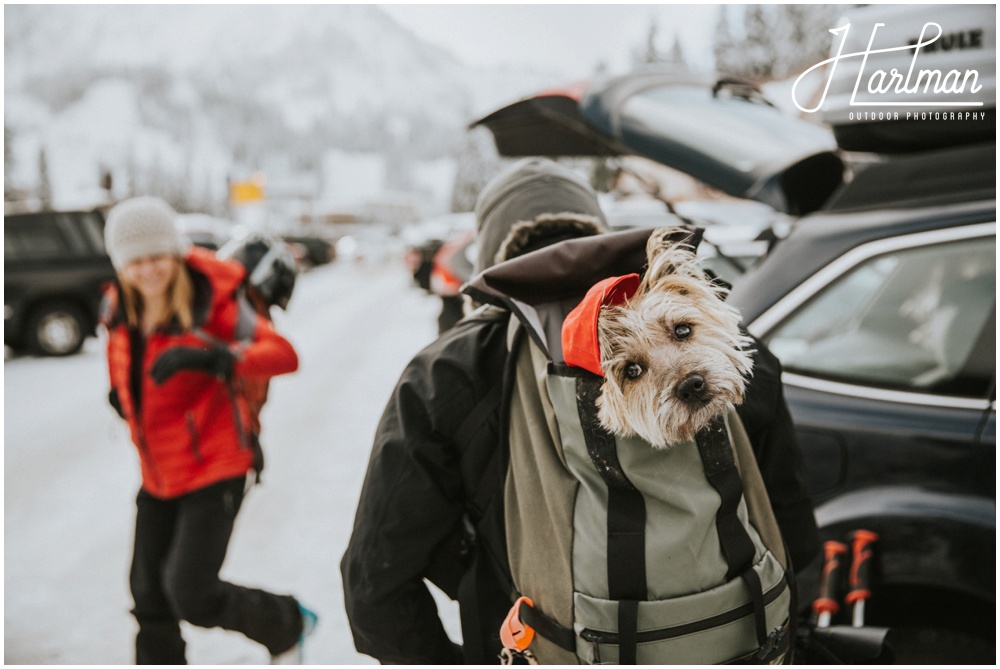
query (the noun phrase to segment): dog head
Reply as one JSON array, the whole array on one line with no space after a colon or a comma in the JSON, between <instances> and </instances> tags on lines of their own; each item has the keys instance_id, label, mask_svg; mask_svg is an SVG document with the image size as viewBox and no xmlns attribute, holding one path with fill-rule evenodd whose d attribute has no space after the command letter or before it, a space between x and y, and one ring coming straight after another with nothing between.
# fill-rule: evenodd
<instances>
[{"instance_id":1,"label":"dog head","mask_svg":"<svg viewBox=\"0 0 1000 669\"><path fill-rule=\"evenodd\" d=\"M660 228L651 235L646 246L648 269L635 293L618 304L602 306L596 323L601 365L605 380L598 403L598 418L607 430L621 436L639 436L659 449L689 438L732 404L741 404L752 363L748 347L751 340L741 332L739 311L724 303L725 290L707 279L691 247L670 240L671 228Z\"/></svg>"}]
</instances>

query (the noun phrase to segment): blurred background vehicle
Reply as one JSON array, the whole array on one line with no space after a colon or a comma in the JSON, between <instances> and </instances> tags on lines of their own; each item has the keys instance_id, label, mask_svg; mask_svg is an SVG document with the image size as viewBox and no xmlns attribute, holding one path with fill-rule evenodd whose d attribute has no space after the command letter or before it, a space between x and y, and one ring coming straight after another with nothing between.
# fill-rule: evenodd
<instances>
[{"instance_id":1,"label":"blurred background vehicle","mask_svg":"<svg viewBox=\"0 0 1000 669\"><path fill-rule=\"evenodd\" d=\"M996 60L996 32L995 5L950 4L943 13L943 5L874 5L847 6L837 25L851 24L851 28L835 41L831 56L843 39L843 54L872 52L863 63L861 58L842 58L829 73L829 87L818 113L824 123L831 127L840 147L848 151L901 153L995 140ZM927 72L920 85L876 86L878 93L857 84L861 80L870 83L877 71L910 73L915 64L913 76L920 80L922 72ZM979 112L975 120L956 121L952 118L941 119L942 112ZM925 42L919 53L892 47L915 44L919 41ZM949 83L926 83L941 74ZM905 103L903 107L890 107L885 104ZM881 114L864 114L870 110Z\"/></svg>"},{"instance_id":2,"label":"blurred background vehicle","mask_svg":"<svg viewBox=\"0 0 1000 669\"><path fill-rule=\"evenodd\" d=\"M219 249L232 238L233 234L234 223L225 219L200 213L192 213L188 214L179 214L175 219L178 230L190 243L215 251Z\"/></svg>"},{"instance_id":3,"label":"blurred background vehicle","mask_svg":"<svg viewBox=\"0 0 1000 669\"><path fill-rule=\"evenodd\" d=\"M294 254L304 269L327 264L337 259L337 247L335 241L320 236L300 234L285 234L280 237L292 246Z\"/></svg>"},{"instance_id":4,"label":"blurred background vehicle","mask_svg":"<svg viewBox=\"0 0 1000 669\"><path fill-rule=\"evenodd\" d=\"M731 285L750 267L757 263L767 252L777 229L786 235L787 218L763 203L732 198L673 202L669 208L663 201L648 199L602 201L610 231L644 227L650 228L689 222L705 229L704 240L698 250L703 267L720 279Z\"/></svg>"},{"instance_id":5,"label":"blurred background vehicle","mask_svg":"<svg viewBox=\"0 0 1000 669\"><path fill-rule=\"evenodd\" d=\"M115 272L104 249L104 217L100 210L86 211L48 211L4 216L5 253L4 272L4 342L15 351L25 351L38 355L63 356L78 352L87 336L95 335L103 288L115 278Z\"/></svg>"}]
</instances>

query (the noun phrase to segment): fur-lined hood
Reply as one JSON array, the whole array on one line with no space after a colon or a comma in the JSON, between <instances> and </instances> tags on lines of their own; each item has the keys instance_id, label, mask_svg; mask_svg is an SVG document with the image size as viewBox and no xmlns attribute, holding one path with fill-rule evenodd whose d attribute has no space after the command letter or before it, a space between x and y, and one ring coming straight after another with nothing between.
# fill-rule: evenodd
<instances>
[{"instance_id":1,"label":"fur-lined hood","mask_svg":"<svg viewBox=\"0 0 1000 669\"><path fill-rule=\"evenodd\" d=\"M581 221L589 218L589 225L595 224L602 232L606 225L606 220L593 190L585 180L573 171L551 160L538 158L521 160L489 183L480 194L475 209L477 224L477 256L474 273L480 272L497 262L498 253L516 226L547 225L556 221ZM513 257L509 246L504 258Z\"/></svg>"}]
</instances>

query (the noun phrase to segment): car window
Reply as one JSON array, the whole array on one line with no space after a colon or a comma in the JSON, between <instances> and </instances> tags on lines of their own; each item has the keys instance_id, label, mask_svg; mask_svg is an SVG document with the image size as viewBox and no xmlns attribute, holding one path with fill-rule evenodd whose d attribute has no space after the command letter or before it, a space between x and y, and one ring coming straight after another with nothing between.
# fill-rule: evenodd
<instances>
[{"instance_id":1,"label":"car window","mask_svg":"<svg viewBox=\"0 0 1000 669\"><path fill-rule=\"evenodd\" d=\"M765 340L787 370L857 384L938 394L983 397L992 378L994 362L988 369L977 369L976 343L995 310L995 237L988 237L896 251L872 258L852 268L786 319Z\"/></svg>"},{"instance_id":2,"label":"car window","mask_svg":"<svg viewBox=\"0 0 1000 669\"><path fill-rule=\"evenodd\" d=\"M53 216L67 243L72 255L77 256L85 256L91 254L90 245L80 224L80 219L82 218L79 214L61 213L56 213L51 216Z\"/></svg>"},{"instance_id":3,"label":"car window","mask_svg":"<svg viewBox=\"0 0 1000 669\"><path fill-rule=\"evenodd\" d=\"M51 216L29 216L31 217L5 219L4 233L5 239L5 260L47 259L64 257L72 252L56 222Z\"/></svg>"},{"instance_id":4,"label":"car window","mask_svg":"<svg viewBox=\"0 0 1000 669\"><path fill-rule=\"evenodd\" d=\"M82 232L89 242L89 248L102 255L106 254L104 243L104 223L102 217L98 214L94 212L79 215L78 223Z\"/></svg>"}]
</instances>

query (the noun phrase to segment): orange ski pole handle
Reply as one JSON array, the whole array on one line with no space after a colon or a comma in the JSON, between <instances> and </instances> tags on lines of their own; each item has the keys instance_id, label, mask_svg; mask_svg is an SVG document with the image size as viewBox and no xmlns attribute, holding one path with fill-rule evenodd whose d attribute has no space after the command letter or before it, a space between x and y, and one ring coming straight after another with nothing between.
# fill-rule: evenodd
<instances>
[{"instance_id":1,"label":"orange ski pole handle","mask_svg":"<svg viewBox=\"0 0 1000 669\"><path fill-rule=\"evenodd\" d=\"M863 602L871 597L870 583L871 567L872 558L874 553L873 547L879 536L875 533L868 530L860 529L850 533L849 538L852 543L852 562L848 582L848 591L845 597L845 604L854 605L855 610L854 621L854 626L861 627L864 621L859 620L859 615L863 615Z\"/></svg>"},{"instance_id":2,"label":"orange ski pole handle","mask_svg":"<svg viewBox=\"0 0 1000 669\"><path fill-rule=\"evenodd\" d=\"M500 629L500 637L504 647L514 651L523 652L529 647L536 633L533 628L523 623L520 618L520 608L522 603L534 607L531 599L522 596L516 600L507 615Z\"/></svg>"},{"instance_id":3,"label":"orange ski pole handle","mask_svg":"<svg viewBox=\"0 0 1000 669\"><path fill-rule=\"evenodd\" d=\"M839 604L837 600L837 587L844 557L848 551L847 546L840 542L827 540L824 544L824 562L819 587L819 595L812 605L813 610L818 616L817 627L828 627L831 619L839 610Z\"/></svg>"}]
</instances>

